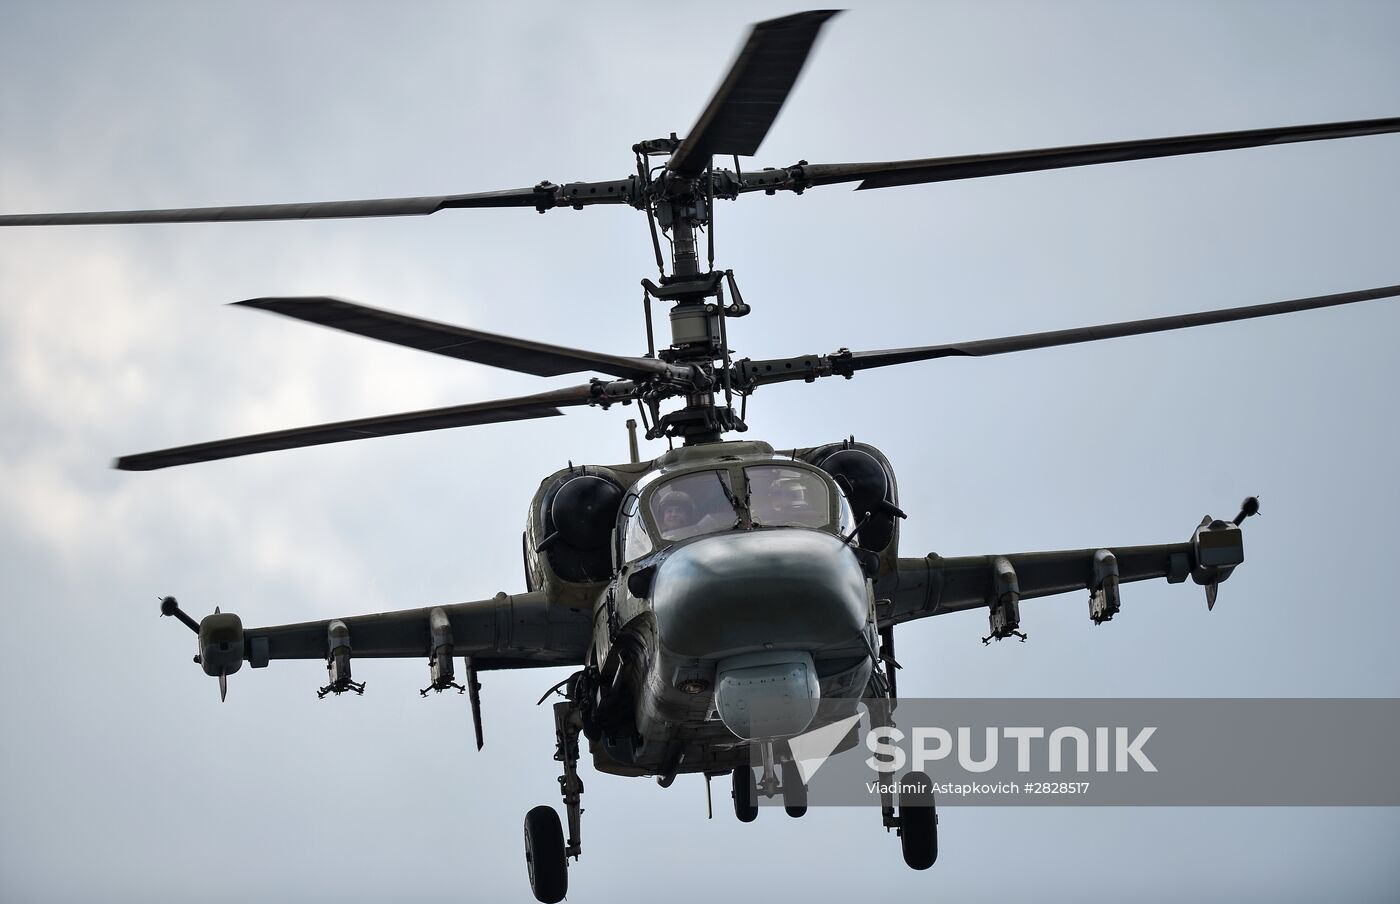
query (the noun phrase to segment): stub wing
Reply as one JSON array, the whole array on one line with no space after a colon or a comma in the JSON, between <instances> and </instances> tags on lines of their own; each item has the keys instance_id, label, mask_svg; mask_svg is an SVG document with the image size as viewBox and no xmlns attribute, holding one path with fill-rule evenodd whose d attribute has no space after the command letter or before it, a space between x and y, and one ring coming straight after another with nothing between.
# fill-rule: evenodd
<instances>
[{"instance_id":1,"label":"stub wing","mask_svg":"<svg viewBox=\"0 0 1400 904\"><path fill-rule=\"evenodd\" d=\"M365 685L352 679L351 664L354 658L424 658L429 664L429 685L419 693L455 689L470 696L477 747L484 745L477 672L493 669L583 665L589 644L592 612L551 601L540 591L514 595L499 593L490 599L374 614L247 629L236 614L218 611L197 622L182 610L173 596L161 600L161 615L176 617L198 634L198 661L207 675L218 678L221 700L227 695L227 676L239 671L245 661L259 669L278 659L324 659L329 681L317 691L318 697L350 691L363 694ZM464 659L465 673L458 683L454 659Z\"/></svg>"},{"instance_id":2,"label":"stub wing","mask_svg":"<svg viewBox=\"0 0 1400 904\"><path fill-rule=\"evenodd\" d=\"M453 657L470 656L478 669L517 668L582 664L587 650L591 614L582 610L549 602L541 592L510 595L501 592L491 599L293 624L246 629L244 633L244 657L255 669L278 659L330 659L334 646L347 645L354 658L429 658L442 643L451 644ZM332 627L344 626L344 645L332 636Z\"/></svg>"},{"instance_id":3,"label":"stub wing","mask_svg":"<svg viewBox=\"0 0 1400 904\"><path fill-rule=\"evenodd\" d=\"M351 661L358 658L423 658L430 666L429 690L468 689L455 681L454 659L465 659L469 685L478 670L583 665L589 646L591 612L551 601L541 591L512 595L500 593L489 599L390 612L246 629L237 614L218 611L197 622L181 610L173 596L162 599L161 614L175 616L198 634L198 661L207 675L220 678L221 685L246 662L253 668L265 667L275 660L302 659L325 661L330 681L319 693L363 692L363 684L351 680Z\"/></svg>"},{"instance_id":4,"label":"stub wing","mask_svg":"<svg viewBox=\"0 0 1400 904\"><path fill-rule=\"evenodd\" d=\"M899 558L896 569L880 579L875 588L881 625L892 625L930 616L987 607L991 630L988 639L1020 636L1019 600L1077 591L1089 591L1090 617L1097 623L1109 620L1119 609L1119 584L1161 578L1175 584L1190 579L1205 587L1208 605L1213 607L1218 586L1243 562L1243 539L1238 523L1258 510L1257 500L1250 499L1234 522L1204 518L1189 541L1181 543L948 558L933 553L923 558Z\"/></svg>"}]
</instances>

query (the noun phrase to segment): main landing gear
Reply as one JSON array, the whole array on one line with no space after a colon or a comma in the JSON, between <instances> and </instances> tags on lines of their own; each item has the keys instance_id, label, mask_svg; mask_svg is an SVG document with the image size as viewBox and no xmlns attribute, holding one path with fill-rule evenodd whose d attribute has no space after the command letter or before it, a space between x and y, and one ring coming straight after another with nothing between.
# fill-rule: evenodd
<instances>
[{"instance_id":1,"label":"main landing gear","mask_svg":"<svg viewBox=\"0 0 1400 904\"><path fill-rule=\"evenodd\" d=\"M531 888L537 900L546 904L555 904L563 899L567 891L567 860L563 833L558 813L551 807L543 805L534 808L525 815L524 830L527 866Z\"/></svg>"},{"instance_id":2,"label":"main landing gear","mask_svg":"<svg viewBox=\"0 0 1400 904\"><path fill-rule=\"evenodd\" d=\"M543 904L556 904L566 896L568 884L568 858L578 859L581 853L581 796L584 786L578 774L579 736L583 728L582 710L573 700L554 703L557 745L555 759L563 764L563 773L558 779L566 810L569 832L566 842L558 813L552 807L541 805L527 812L524 824L526 858L531 889L537 900Z\"/></svg>"},{"instance_id":3,"label":"main landing gear","mask_svg":"<svg viewBox=\"0 0 1400 904\"><path fill-rule=\"evenodd\" d=\"M886 828L895 828L900 838L903 857L908 866L916 870L926 870L936 862L938 851L936 808L931 780L923 772L911 772L900 781L898 812L892 807L881 809Z\"/></svg>"},{"instance_id":4,"label":"main landing gear","mask_svg":"<svg viewBox=\"0 0 1400 904\"><path fill-rule=\"evenodd\" d=\"M931 779L923 772L915 771L907 774L901 780L882 783L880 787L882 822L887 831L893 828L900 839L903 858L909 867L916 870L926 870L936 862L938 853L936 802ZM894 727L892 716L895 702L892 696L881 696L881 704L870 706L871 726ZM891 785L897 785L898 796L896 805L895 789Z\"/></svg>"}]
</instances>

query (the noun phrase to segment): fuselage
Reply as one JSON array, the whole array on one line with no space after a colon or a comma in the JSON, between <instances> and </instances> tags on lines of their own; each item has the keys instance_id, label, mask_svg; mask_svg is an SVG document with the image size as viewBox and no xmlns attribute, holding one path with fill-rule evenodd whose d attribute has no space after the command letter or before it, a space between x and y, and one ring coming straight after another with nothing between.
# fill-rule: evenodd
<instances>
[{"instance_id":1,"label":"fuselage","mask_svg":"<svg viewBox=\"0 0 1400 904\"><path fill-rule=\"evenodd\" d=\"M725 771L748 761L750 742L789 736L834 716L831 702L858 699L867 688L878 643L872 583L884 558L896 555L895 529L863 511L858 521L848 497L869 504L860 487L819 465L860 454L886 473L881 498L894 503L893 473L879 451L849 443L777 455L764 443L738 442L686 447L648 463L610 468L572 468L546 479L535 499L525 537L526 566L532 589L548 582L563 603L591 607L594 616L587 691L591 699L588 733L597 769L627 775ZM601 535L607 506L616 506L605 546L581 528L588 523ZM882 549L866 549L852 533L860 524ZM560 581L558 569L588 580Z\"/></svg>"}]
</instances>

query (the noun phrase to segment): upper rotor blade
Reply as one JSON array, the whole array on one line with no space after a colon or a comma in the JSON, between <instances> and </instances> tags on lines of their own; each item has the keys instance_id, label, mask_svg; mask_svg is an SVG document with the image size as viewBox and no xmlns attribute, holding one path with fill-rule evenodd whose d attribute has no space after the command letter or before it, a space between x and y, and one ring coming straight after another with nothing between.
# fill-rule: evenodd
<instances>
[{"instance_id":1,"label":"upper rotor blade","mask_svg":"<svg viewBox=\"0 0 1400 904\"><path fill-rule=\"evenodd\" d=\"M469 194L326 202L141 210L14 215L0 216L0 226L249 221L427 215L448 208L523 207L537 206L545 195L533 188ZM549 206L553 206L553 191L547 194Z\"/></svg>"},{"instance_id":2,"label":"upper rotor blade","mask_svg":"<svg viewBox=\"0 0 1400 904\"><path fill-rule=\"evenodd\" d=\"M673 375L676 369L656 359L610 355L499 335L436 322L378 309L331 297L269 297L236 302L236 305L255 308L400 345L497 367L542 376L594 371L621 377L639 378L656 374Z\"/></svg>"},{"instance_id":3,"label":"upper rotor blade","mask_svg":"<svg viewBox=\"0 0 1400 904\"><path fill-rule=\"evenodd\" d=\"M755 153L775 120L802 69L822 25L840 11L817 9L759 23L752 28L747 41L725 78L694 126L667 164L669 170L686 177L699 176L708 166L713 155L751 155Z\"/></svg>"},{"instance_id":4,"label":"upper rotor blade","mask_svg":"<svg viewBox=\"0 0 1400 904\"><path fill-rule=\"evenodd\" d=\"M1400 285L1226 309L972 341L919 347L853 352L844 350L830 356L806 356L799 358L736 362L732 377L737 385L748 387L799 379L810 380L816 377L840 374L848 376L855 371L947 357L977 357L1160 332L1349 304L1382 298L1400 296Z\"/></svg>"},{"instance_id":5,"label":"upper rotor blade","mask_svg":"<svg viewBox=\"0 0 1400 904\"><path fill-rule=\"evenodd\" d=\"M121 470L142 471L266 452L375 437L561 415L557 407L586 404L593 396L593 386L583 385L530 396L353 420L265 433L121 457L114 462L114 467Z\"/></svg>"},{"instance_id":6,"label":"upper rotor blade","mask_svg":"<svg viewBox=\"0 0 1400 904\"><path fill-rule=\"evenodd\" d=\"M66 225L243 221L351 218L428 215L444 209L467 208L533 208L541 212L561 206L576 207L638 203L636 177L600 182L573 182L558 186L545 180L533 187L481 193L331 202L121 211L13 215L0 215L0 226Z\"/></svg>"},{"instance_id":7,"label":"upper rotor blade","mask_svg":"<svg viewBox=\"0 0 1400 904\"><path fill-rule=\"evenodd\" d=\"M871 163L837 164L806 164L792 169L744 173L744 191L780 189L860 181L859 190L962 179L1262 146L1400 132L1400 117L1193 135L986 154Z\"/></svg>"}]
</instances>

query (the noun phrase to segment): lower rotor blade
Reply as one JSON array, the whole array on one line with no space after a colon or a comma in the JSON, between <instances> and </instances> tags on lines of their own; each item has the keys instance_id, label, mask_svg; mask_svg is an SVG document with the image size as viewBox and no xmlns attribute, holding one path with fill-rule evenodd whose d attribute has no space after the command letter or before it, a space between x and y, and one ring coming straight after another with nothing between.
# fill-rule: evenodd
<instances>
[{"instance_id":1,"label":"lower rotor blade","mask_svg":"<svg viewBox=\"0 0 1400 904\"><path fill-rule=\"evenodd\" d=\"M854 371L949 357L978 357L1066 345L1250 319L1400 296L1400 285L1226 309L964 342L908 348L852 352L844 350L832 355L736 362L730 375L734 384L745 388L800 379L810 381L818 377L837 375L850 376Z\"/></svg>"},{"instance_id":2,"label":"lower rotor blade","mask_svg":"<svg viewBox=\"0 0 1400 904\"><path fill-rule=\"evenodd\" d=\"M865 369L936 358L960 356L978 357L1202 326L1355 303L1382 298L1400 296L1400 286L1389 286L1366 290L1241 307L1084 327L933 346L852 353L851 362L852 369Z\"/></svg>"},{"instance_id":3,"label":"lower rotor blade","mask_svg":"<svg viewBox=\"0 0 1400 904\"><path fill-rule=\"evenodd\" d=\"M593 385L583 385L530 396L353 420L265 433L186 446L122 457L115 461L114 467L121 470L142 471L266 452L376 437L562 415L559 407L587 404L593 397Z\"/></svg>"},{"instance_id":4,"label":"lower rotor blade","mask_svg":"<svg viewBox=\"0 0 1400 904\"><path fill-rule=\"evenodd\" d=\"M378 309L331 297L271 297L239 301L236 305L269 311L293 318L384 341L452 357L539 376L549 376L594 371L621 377L638 378L654 374L671 374L675 369L657 359L617 356L554 345L463 328Z\"/></svg>"}]
</instances>

